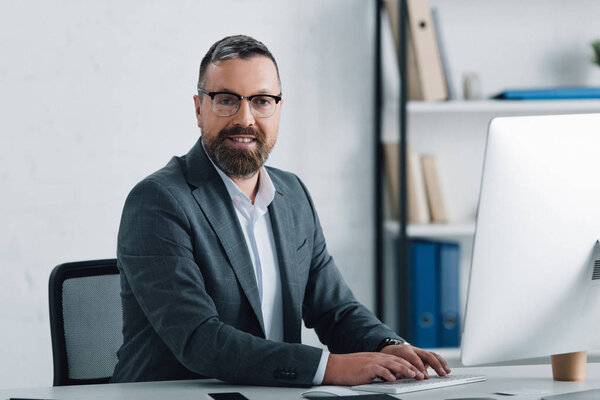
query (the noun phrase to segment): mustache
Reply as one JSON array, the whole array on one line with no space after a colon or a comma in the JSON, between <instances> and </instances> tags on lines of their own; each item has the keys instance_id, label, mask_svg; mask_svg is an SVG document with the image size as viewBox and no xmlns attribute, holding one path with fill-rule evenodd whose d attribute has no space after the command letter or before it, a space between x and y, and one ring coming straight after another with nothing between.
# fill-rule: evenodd
<instances>
[{"instance_id":1,"label":"mustache","mask_svg":"<svg viewBox=\"0 0 600 400\"><path fill-rule=\"evenodd\" d=\"M224 129L219 132L218 137L220 141L224 141L230 136L238 135L251 136L260 142L264 142L265 136L262 130L250 127L242 127L236 126L230 128Z\"/></svg>"}]
</instances>

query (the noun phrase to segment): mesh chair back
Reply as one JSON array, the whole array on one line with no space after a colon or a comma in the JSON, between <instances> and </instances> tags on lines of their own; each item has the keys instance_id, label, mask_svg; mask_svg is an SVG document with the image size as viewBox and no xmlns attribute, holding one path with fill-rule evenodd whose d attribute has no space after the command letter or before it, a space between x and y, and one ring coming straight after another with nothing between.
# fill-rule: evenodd
<instances>
[{"instance_id":1,"label":"mesh chair back","mask_svg":"<svg viewBox=\"0 0 600 400\"><path fill-rule=\"evenodd\" d=\"M112 375L117 361L117 351L123 342L122 331L122 309L119 274L115 259L67 263L59 265L52 271L49 282L50 321L53 351L54 371L54 386L107 383Z\"/></svg>"}]
</instances>

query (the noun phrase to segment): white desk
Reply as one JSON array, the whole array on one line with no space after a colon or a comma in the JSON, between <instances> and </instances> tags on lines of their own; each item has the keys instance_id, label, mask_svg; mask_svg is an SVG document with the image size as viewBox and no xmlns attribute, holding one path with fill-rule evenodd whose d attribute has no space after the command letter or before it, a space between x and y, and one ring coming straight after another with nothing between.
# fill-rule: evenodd
<instances>
[{"instance_id":1,"label":"white desk","mask_svg":"<svg viewBox=\"0 0 600 400\"><path fill-rule=\"evenodd\" d=\"M197 380L193 381L178 381L120 384L90 385L80 386L0 390L0 400L12 397L67 400L95 399L110 400L161 400L165 399L192 400L205 400L206 393L232 391L242 393L251 400L298 400L303 398L299 394L306 389L241 386L229 385L215 380ZM477 368L456 368L453 373L480 373L488 376L488 380L484 382L400 395L396 397L408 400L427 399L442 399L475 396L488 396L498 399L533 400L542 398L538 395L511 397L496 395L496 391L523 389L533 389L544 390L553 394L563 393L600 388L600 363L588 364L587 382L556 382L552 380L551 367L547 365L481 367Z\"/></svg>"}]
</instances>

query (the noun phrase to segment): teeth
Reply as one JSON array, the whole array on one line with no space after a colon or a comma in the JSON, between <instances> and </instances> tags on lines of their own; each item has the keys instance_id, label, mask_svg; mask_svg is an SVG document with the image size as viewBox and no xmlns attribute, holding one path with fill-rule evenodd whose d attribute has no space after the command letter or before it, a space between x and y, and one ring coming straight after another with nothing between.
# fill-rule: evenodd
<instances>
[{"instance_id":1,"label":"teeth","mask_svg":"<svg viewBox=\"0 0 600 400\"><path fill-rule=\"evenodd\" d=\"M232 140L237 142L244 143L249 143L254 139L248 138L241 138L233 137Z\"/></svg>"}]
</instances>

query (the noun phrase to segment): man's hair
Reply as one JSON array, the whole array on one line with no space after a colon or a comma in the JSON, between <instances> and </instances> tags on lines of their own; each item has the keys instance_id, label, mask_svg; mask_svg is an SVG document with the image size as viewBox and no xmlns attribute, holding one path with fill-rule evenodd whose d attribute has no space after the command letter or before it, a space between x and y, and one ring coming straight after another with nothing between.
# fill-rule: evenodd
<instances>
[{"instance_id":1,"label":"man's hair","mask_svg":"<svg viewBox=\"0 0 600 400\"><path fill-rule=\"evenodd\" d=\"M221 61L238 58L245 60L255 56L264 56L270 59L276 67L278 78L280 81L278 67L274 57L265 45L261 42L251 37L244 35L235 35L226 37L213 44L204 57L201 62L200 67L198 83L198 88L203 88L206 78L206 70L210 64L215 64Z\"/></svg>"}]
</instances>

